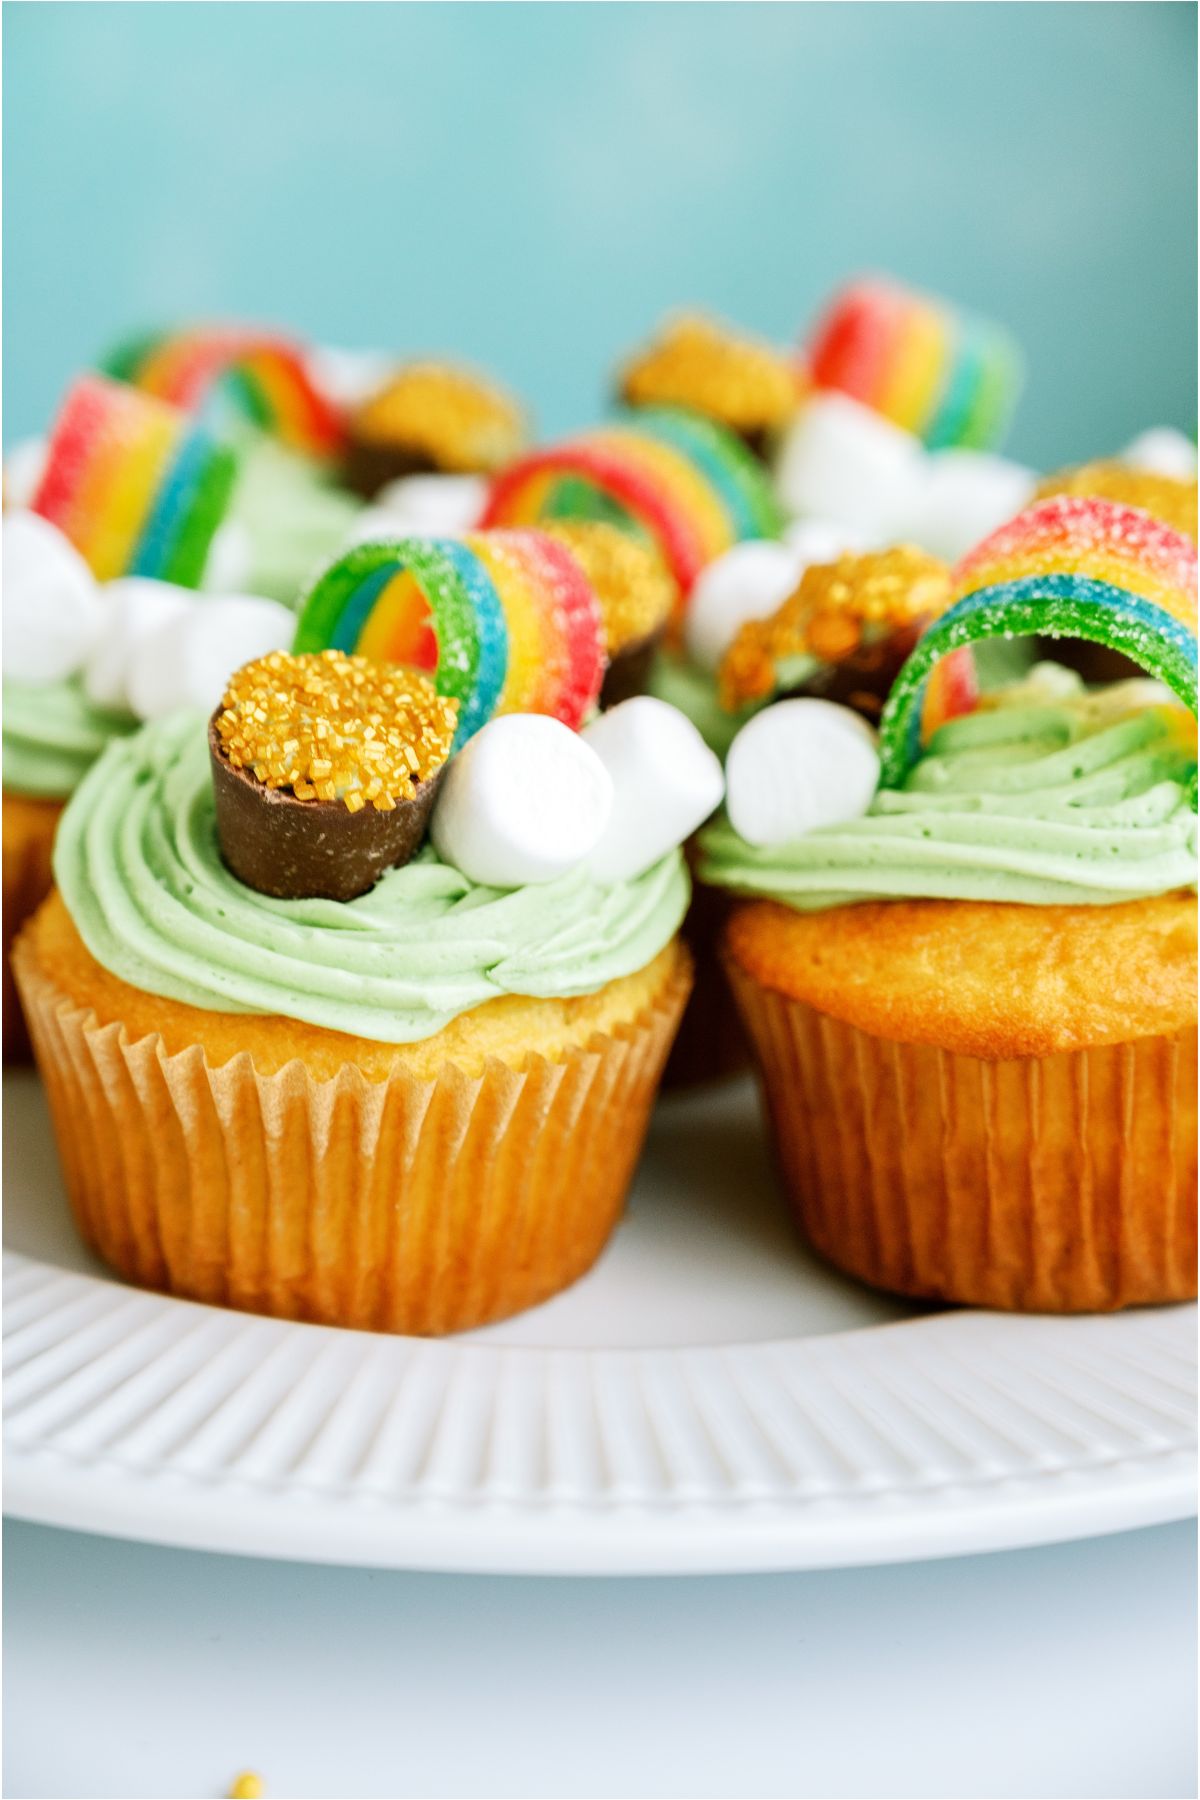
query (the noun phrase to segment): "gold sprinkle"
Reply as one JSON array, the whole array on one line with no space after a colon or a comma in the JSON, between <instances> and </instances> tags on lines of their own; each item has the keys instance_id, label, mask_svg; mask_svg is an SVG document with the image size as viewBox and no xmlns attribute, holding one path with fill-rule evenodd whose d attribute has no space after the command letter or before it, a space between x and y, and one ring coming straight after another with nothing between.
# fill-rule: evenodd
<instances>
[{"instance_id":1,"label":"gold sprinkle","mask_svg":"<svg viewBox=\"0 0 1200 1800\"><path fill-rule=\"evenodd\" d=\"M261 1800L265 1790L262 1778L255 1772L247 1771L238 1775L229 1791L229 1800Z\"/></svg>"},{"instance_id":2,"label":"gold sprinkle","mask_svg":"<svg viewBox=\"0 0 1200 1800\"><path fill-rule=\"evenodd\" d=\"M921 627L947 607L951 595L950 572L947 566L915 547L904 545L866 555L843 555L836 563L808 568L795 591L768 618L746 621L722 658L719 673L720 698L723 708L735 712L751 701L767 697L775 690L777 665L786 659L807 656L825 663L838 663L897 631Z\"/></svg>"},{"instance_id":3,"label":"gold sprinkle","mask_svg":"<svg viewBox=\"0 0 1200 1800\"><path fill-rule=\"evenodd\" d=\"M663 628L678 604L678 585L657 549L602 521L551 521L541 528L570 549L596 595L600 608L609 655Z\"/></svg>"},{"instance_id":4,"label":"gold sprinkle","mask_svg":"<svg viewBox=\"0 0 1200 1800\"><path fill-rule=\"evenodd\" d=\"M1051 475L1043 479L1036 491L1037 500L1063 494L1099 498L1141 509L1195 541L1197 537L1197 482L1178 479L1133 468L1117 461L1097 461Z\"/></svg>"},{"instance_id":5,"label":"gold sprinkle","mask_svg":"<svg viewBox=\"0 0 1200 1800\"><path fill-rule=\"evenodd\" d=\"M527 422L520 407L506 391L473 371L435 362L415 362L397 371L382 389L357 408L352 421L352 434L375 445L407 447L421 452L434 466L449 472L494 472L516 458L528 440Z\"/></svg>"},{"instance_id":6,"label":"gold sprinkle","mask_svg":"<svg viewBox=\"0 0 1200 1800\"><path fill-rule=\"evenodd\" d=\"M265 787L291 790L299 800L341 800L353 813L370 801L382 811L412 797L418 784L432 776L448 757L457 725L458 701L439 695L425 675L332 650L298 655L277 651L238 670L228 685L215 724L221 747L233 768L249 768Z\"/></svg>"},{"instance_id":7,"label":"gold sprinkle","mask_svg":"<svg viewBox=\"0 0 1200 1800\"><path fill-rule=\"evenodd\" d=\"M631 406L673 405L686 407L717 420L735 431L750 434L779 430L796 411L806 389L806 379L783 353L761 340L701 315L683 314L667 321L654 341L626 364L621 377L621 393Z\"/></svg>"}]
</instances>

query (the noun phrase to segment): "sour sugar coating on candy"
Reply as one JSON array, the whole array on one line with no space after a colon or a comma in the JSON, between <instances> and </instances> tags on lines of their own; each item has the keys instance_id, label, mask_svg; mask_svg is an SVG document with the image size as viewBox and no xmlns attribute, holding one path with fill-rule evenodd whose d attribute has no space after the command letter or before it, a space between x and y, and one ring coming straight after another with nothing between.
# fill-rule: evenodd
<instances>
[{"instance_id":1,"label":"sour sugar coating on candy","mask_svg":"<svg viewBox=\"0 0 1200 1800\"><path fill-rule=\"evenodd\" d=\"M485 568L465 544L449 539L386 537L355 546L322 571L302 603L293 648L300 653L333 647L381 662L419 668L429 673L438 692L459 701L458 741L462 743L493 714L506 682L508 641L501 601Z\"/></svg>"},{"instance_id":2,"label":"sour sugar coating on candy","mask_svg":"<svg viewBox=\"0 0 1200 1800\"><path fill-rule=\"evenodd\" d=\"M723 796L724 780L720 761L694 726L678 709L652 696L633 697L603 714L583 731L583 740L600 758L613 781L614 803L607 828L589 857L589 868L604 885L637 877L686 839L715 811Z\"/></svg>"},{"instance_id":3,"label":"sour sugar coating on candy","mask_svg":"<svg viewBox=\"0 0 1200 1800\"><path fill-rule=\"evenodd\" d=\"M613 809L613 780L594 750L559 721L540 715L514 714L490 721L450 763L431 823L432 842L441 858L481 885L505 889L550 882L584 863L600 841Z\"/></svg>"},{"instance_id":4,"label":"sour sugar coating on candy","mask_svg":"<svg viewBox=\"0 0 1200 1800\"><path fill-rule=\"evenodd\" d=\"M340 448L342 435L339 412L312 383L303 349L283 336L249 326L202 325L147 335L116 348L104 362L108 373L190 413L206 409L219 397L227 397L238 410L293 449L318 457L330 456Z\"/></svg>"},{"instance_id":5,"label":"sour sugar coating on candy","mask_svg":"<svg viewBox=\"0 0 1200 1800\"><path fill-rule=\"evenodd\" d=\"M842 556L835 563L808 568L796 588L770 617L748 620L738 632L720 664L721 703L729 712L770 696L788 677L789 667L799 664L799 685L819 684L820 692L854 706L858 711L877 716L891 680L926 624L948 605L951 573L944 564L911 546L898 546L888 551Z\"/></svg>"},{"instance_id":6,"label":"sour sugar coating on candy","mask_svg":"<svg viewBox=\"0 0 1200 1800\"><path fill-rule=\"evenodd\" d=\"M994 446L1003 435L1021 385L1023 365L1014 341L1001 327L881 278L855 281L836 295L817 325L807 348L807 362L815 387L841 391L924 440L932 448Z\"/></svg>"},{"instance_id":7,"label":"sour sugar coating on candy","mask_svg":"<svg viewBox=\"0 0 1200 1800\"><path fill-rule=\"evenodd\" d=\"M1171 689L1194 714L1197 695L1197 564L1195 543L1147 513L1112 501L1068 495L1042 500L994 533L961 562L953 575L954 604L927 630L898 676L881 720L882 781L886 787L899 786L919 754L928 685L953 653L972 643L999 636L1079 638L1120 652Z\"/></svg>"},{"instance_id":8,"label":"sour sugar coating on candy","mask_svg":"<svg viewBox=\"0 0 1200 1800\"><path fill-rule=\"evenodd\" d=\"M104 635L105 605L89 566L70 541L53 524L34 512L17 511L6 514L2 536L3 645L6 677L18 682L44 684L58 681L78 672Z\"/></svg>"},{"instance_id":9,"label":"sour sugar coating on candy","mask_svg":"<svg viewBox=\"0 0 1200 1800\"><path fill-rule=\"evenodd\" d=\"M32 503L32 509L52 522L75 544L101 582L126 574L142 575L194 588L200 583L211 544L226 511L237 470L236 457L182 411L132 387L97 376L85 376L70 389L53 429L45 468Z\"/></svg>"},{"instance_id":10,"label":"sour sugar coating on candy","mask_svg":"<svg viewBox=\"0 0 1200 1800\"><path fill-rule=\"evenodd\" d=\"M703 566L743 537L769 535L779 526L766 475L737 440L711 423L681 414L656 413L596 428L563 443L532 452L505 470L494 484L484 519L485 526L535 525L562 518L602 518L656 544L684 600Z\"/></svg>"},{"instance_id":11,"label":"sour sugar coating on candy","mask_svg":"<svg viewBox=\"0 0 1200 1800\"><path fill-rule=\"evenodd\" d=\"M1048 475L1037 485L1036 498L1041 499L1059 495L1073 495L1106 499L1144 511L1194 541L1197 537L1197 483L1195 476L1180 478L1135 468L1120 461L1097 461Z\"/></svg>"},{"instance_id":12,"label":"sour sugar coating on candy","mask_svg":"<svg viewBox=\"0 0 1200 1800\"><path fill-rule=\"evenodd\" d=\"M878 786L880 763L873 729L851 709L822 700L801 698L781 701L756 715L739 731L726 762L726 806L732 826L746 842L764 847L793 842L816 829L848 822L866 814Z\"/></svg>"},{"instance_id":13,"label":"sour sugar coating on candy","mask_svg":"<svg viewBox=\"0 0 1200 1800\"><path fill-rule=\"evenodd\" d=\"M349 900L369 890L386 870L406 863L420 846L458 721L455 702L437 694L427 678L329 650L314 654L274 653L237 671L209 723L209 745L218 836L224 861L245 885L277 897Z\"/></svg>"}]
</instances>

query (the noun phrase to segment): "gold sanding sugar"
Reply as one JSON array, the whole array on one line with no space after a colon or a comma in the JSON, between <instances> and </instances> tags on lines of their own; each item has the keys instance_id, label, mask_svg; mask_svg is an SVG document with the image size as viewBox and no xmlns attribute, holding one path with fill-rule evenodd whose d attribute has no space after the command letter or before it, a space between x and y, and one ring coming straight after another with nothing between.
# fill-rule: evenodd
<instances>
[{"instance_id":1,"label":"gold sanding sugar","mask_svg":"<svg viewBox=\"0 0 1200 1800\"><path fill-rule=\"evenodd\" d=\"M659 630L673 613L678 596L677 584L657 550L606 522L565 520L547 523L542 529L565 545L579 562L597 598L603 621L607 649L611 654Z\"/></svg>"},{"instance_id":2,"label":"gold sanding sugar","mask_svg":"<svg viewBox=\"0 0 1200 1800\"><path fill-rule=\"evenodd\" d=\"M440 467L460 472L494 471L517 455L527 437L525 417L516 402L500 388L474 372L435 362L420 362L399 369L380 391L361 404L353 416L353 430L361 437L382 445L400 444L421 449Z\"/></svg>"},{"instance_id":3,"label":"gold sanding sugar","mask_svg":"<svg viewBox=\"0 0 1200 1800\"><path fill-rule=\"evenodd\" d=\"M738 710L748 702L768 696L774 690L777 664L786 659L804 656L832 664L851 656L867 638L876 638L933 618L946 608L951 594L949 567L914 546L903 545L864 555L845 554L832 564L809 567L794 592L768 618L746 621L723 656L719 671L720 701L727 710Z\"/></svg>"},{"instance_id":4,"label":"gold sanding sugar","mask_svg":"<svg viewBox=\"0 0 1200 1800\"><path fill-rule=\"evenodd\" d=\"M1049 475L1039 483L1036 494L1038 500L1061 494L1100 498L1141 509L1194 541L1197 537L1197 483L1137 469L1116 461L1098 461Z\"/></svg>"},{"instance_id":5,"label":"gold sanding sugar","mask_svg":"<svg viewBox=\"0 0 1200 1800\"><path fill-rule=\"evenodd\" d=\"M438 694L425 676L331 649L297 655L277 651L243 667L230 679L216 721L217 737L232 767L250 769L258 781L271 788L290 788L298 799L341 800L353 812L368 804L385 811L412 797L418 784L433 775L447 759L457 724L458 702Z\"/></svg>"},{"instance_id":6,"label":"gold sanding sugar","mask_svg":"<svg viewBox=\"0 0 1200 1800\"><path fill-rule=\"evenodd\" d=\"M656 341L623 368L622 393L632 405L674 404L691 407L738 430L762 430L783 425L796 409L804 387L803 379L783 355L768 344L701 316L688 314L669 320Z\"/></svg>"},{"instance_id":7,"label":"gold sanding sugar","mask_svg":"<svg viewBox=\"0 0 1200 1800\"><path fill-rule=\"evenodd\" d=\"M255 1772L247 1771L242 1773L236 1778L229 1791L229 1800L261 1800L265 1790L262 1778Z\"/></svg>"}]
</instances>

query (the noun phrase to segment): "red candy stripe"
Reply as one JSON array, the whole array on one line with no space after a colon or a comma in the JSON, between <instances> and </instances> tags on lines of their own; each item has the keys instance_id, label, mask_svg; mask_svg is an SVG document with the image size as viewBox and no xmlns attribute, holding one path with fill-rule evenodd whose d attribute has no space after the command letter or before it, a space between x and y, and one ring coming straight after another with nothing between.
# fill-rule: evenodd
<instances>
[{"instance_id":1,"label":"red candy stripe","mask_svg":"<svg viewBox=\"0 0 1200 1800\"><path fill-rule=\"evenodd\" d=\"M97 438L107 433L115 398L120 398L121 390L102 378L87 376L77 381L69 392L58 415L49 444L44 471L30 508L68 533L70 527L75 496L90 461Z\"/></svg>"},{"instance_id":2,"label":"red candy stripe","mask_svg":"<svg viewBox=\"0 0 1200 1800\"><path fill-rule=\"evenodd\" d=\"M516 529L495 534L497 538L527 560L537 582L549 595L567 654L567 667L553 716L572 729L578 729L598 700L606 665L603 620L595 594L580 565L565 545L535 529Z\"/></svg>"},{"instance_id":3,"label":"red candy stripe","mask_svg":"<svg viewBox=\"0 0 1200 1800\"><path fill-rule=\"evenodd\" d=\"M683 594L689 591L705 562L702 544L692 524L653 480L617 453L590 444L576 443L540 450L511 466L494 483L482 523L486 527L521 522L519 512L521 490L531 477L553 471L585 476L621 502L649 528L657 539Z\"/></svg>"}]
</instances>

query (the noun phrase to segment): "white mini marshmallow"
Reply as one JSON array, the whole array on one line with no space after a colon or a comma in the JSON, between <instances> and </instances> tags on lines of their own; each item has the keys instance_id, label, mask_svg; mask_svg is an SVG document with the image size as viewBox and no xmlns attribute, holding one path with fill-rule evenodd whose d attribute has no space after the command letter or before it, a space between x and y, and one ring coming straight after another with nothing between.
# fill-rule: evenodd
<instances>
[{"instance_id":1,"label":"white mini marshmallow","mask_svg":"<svg viewBox=\"0 0 1200 1800\"><path fill-rule=\"evenodd\" d=\"M793 549L800 558L804 567L831 564L846 552L861 552L871 547L862 532L851 527L826 519L808 518L795 520L784 529L783 542Z\"/></svg>"},{"instance_id":2,"label":"white mini marshmallow","mask_svg":"<svg viewBox=\"0 0 1200 1800\"><path fill-rule=\"evenodd\" d=\"M1171 426L1160 426L1143 431L1122 451L1121 460L1130 466L1139 470L1187 481L1194 480L1197 474L1197 446L1186 434Z\"/></svg>"},{"instance_id":3,"label":"white mini marshmallow","mask_svg":"<svg viewBox=\"0 0 1200 1800\"><path fill-rule=\"evenodd\" d=\"M749 843L766 847L792 842L821 827L839 824L861 817L867 811L878 785L880 764L874 731L858 714L845 707L812 697L783 700L755 715L736 736L726 762L726 805L733 828Z\"/></svg>"},{"instance_id":4,"label":"white mini marshmallow","mask_svg":"<svg viewBox=\"0 0 1200 1800\"><path fill-rule=\"evenodd\" d=\"M584 862L594 850L609 822L614 800L612 779L595 751L563 723L543 715L508 714L491 720L453 757L445 772L432 819L431 838L440 858L478 883L503 888L550 882Z\"/></svg>"},{"instance_id":5,"label":"white mini marshmallow","mask_svg":"<svg viewBox=\"0 0 1200 1800\"><path fill-rule=\"evenodd\" d=\"M913 516L903 523L899 535L946 561L954 563L987 535L1021 511L1031 501L1038 479L1033 471L1006 458L967 448L951 448L927 455L923 483Z\"/></svg>"},{"instance_id":6,"label":"white mini marshmallow","mask_svg":"<svg viewBox=\"0 0 1200 1800\"><path fill-rule=\"evenodd\" d=\"M333 346L314 346L305 353L304 362L309 379L320 394L337 407L351 407L369 398L384 385L396 366L396 358L388 352L350 349Z\"/></svg>"},{"instance_id":7,"label":"white mini marshmallow","mask_svg":"<svg viewBox=\"0 0 1200 1800\"><path fill-rule=\"evenodd\" d=\"M134 648L128 668L127 683L130 708L142 721L158 718L183 707L210 712L218 705L233 671L274 650L289 648L295 633L295 617L286 607L272 600L250 596L227 596L199 600L144 637Z\"/></svg>"},{"instance_id":8,"label":"white mini marshmallow","mask_svg":"<svg viewBox=\"0 0 1200 1800\"><path fill-rule=\"evenodd\" d=\"M18 440L4 457L3 464L4 505L7 510L29 508L42 479L48 455L48 443L45 438L37 437Z\"/></svg>"},{"instance_id":9,"label":"white mini marshmallow","mask_svg":"<svg viewBox=\"0 0 1200 1800\"><path fill-rule=\"evenodd\" d=\"M226 519L213 535L205 562L201 586L205 592L217 594L235 594L245 591L252 565L252 546L249 531L240 519Z\"/></svg>"},{"instance_id":10,"label":"white mini marshmallow","mask_svg":"<svg viewBox=\"0 0 1200 1800\"><path fill-rule=\"evenodd\" d=\"M810 399L784 437L776 470L776 487L783 505L790 514L832 520L862 535L870 545L894 541L914 509L923 476L924 452L920 440L860 403L838 393L822 392Z\"/></svg>"},{"instance_id":11,"label":"white mini marshmallow","mask_svg":"<svg viewBox=\"0 0 1200 1800\"><path fill-rule=\"evenodd\" d=\"M482 476L429 473L404 477L386 484L374 497L373 508L399 519L405 531L413 534L455 536L474 529L481 519L489 495L489 482Z\"/></svg>"},{"instance_id":12,"label":"white mini marshmallow","mask_svg":"<svg viewBox=\"0 0 1200 1800\"><path fill-rule=\"evenodd\" d=\"M185 610L200 603L194 592L167 582L138 577L125 577L104 584L100 590L104 609L104 628L83 669L83 685L88 698L96 705L116 710L130 710L129 674L138 646Z\"/></svg>"},{"instance_id":13,"label":"white mini marshmallow","mask_svg":"<svg viewBox=\"0 0 1200 1800\"><path fill-rule=\"evenodd\" d=\"M53 524L31 511L6 512L2 529L2 615L4 670L13 681L35 684L53 683L77 672L83 665L103 628L104 612L98 586L85 559Z\"/></svg>"},{"instance_id":14,"label":"white mini marshmallow","mask_svg":"<svg viewBox=\"0 0 1200 1800\"><path fill-rule=\"evenodd\" d=\"M703 569L692 590L684 618L685 645L692 659L703 668L715 670L740 627L749 620L771 615L796 586L804 567L801 555L786 543L751 539L735 545Z\"/></svg>"},{"instance_id":15,"label":"white mini marshmallow","mask_svg":"<svg viewBox=\"0 0 1200 1800\"><path fill-rule=\"evenodd\" d=\"M722 764L690 721L680 710L654 697L638 695L602 714L582 732L583 741L596 752L613 781L613 809L606 830L588 859L590 870L605 885L637 877L686 839L712 814L724 795Z\"/></svg>"}]
</instances>

